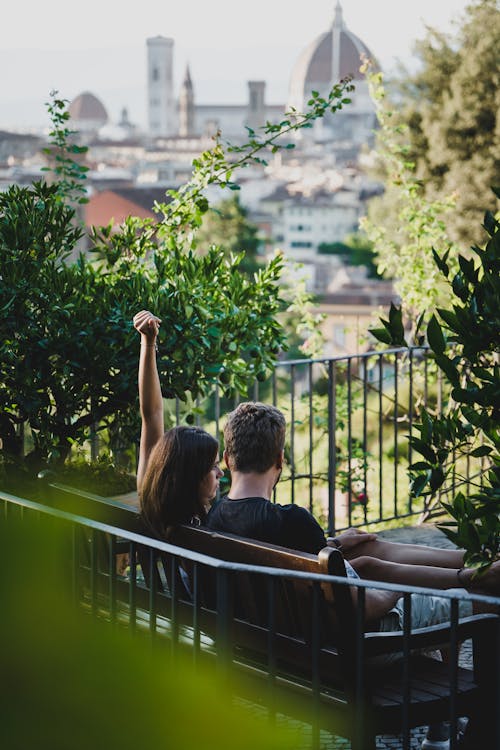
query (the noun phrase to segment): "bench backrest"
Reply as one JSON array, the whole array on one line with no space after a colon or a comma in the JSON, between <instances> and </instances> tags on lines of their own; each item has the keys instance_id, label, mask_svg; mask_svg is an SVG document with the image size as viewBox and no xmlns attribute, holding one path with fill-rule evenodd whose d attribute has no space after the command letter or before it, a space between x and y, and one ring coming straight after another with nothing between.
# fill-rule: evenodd
<instances>
[{"instance_id":1,"label":"bench backrest","mask_svg":"<svg viewBox=\"0 0 500 750\"><path fill-rule=\"evenodd\" d=\"M354 624L353 606L348 587L330 582L314 586L310 580L281 577L270 584L270 577L235 570L231 577L232 609L236 622L249 624L265 631L271 624L275 632L287 639L294 639L297 643L310 644L313 638L319 638L322 644L335 646L335 650L346 655L350 650ZM168 541L177 546L225 561L310 573L346 576L343 558L338 549L327 547L315 555L229 534L183 525L173 532ZM130 506L55 483L47 487L50 503L57 507L128 530L148 535L136 510ZM187 561L178 561L173 566L171 556L155 553L156 565L151 565L150 549L138 547L137 553L148 587L152 570L156 578L155 584L157 592L166 589L167 595L175 589L177 596L188 603L193 589L193 566ZM201 606L214 612L217 608L217 577L215 571L207 566L199 566L197 571ZM102 550L102 558L106 561L108 551ZM270 609L271 584L273 604Z\"/></svg>"},{"instance_id":2,"label":"bench backrest","mask_svg":"<svg viewBox=\"0 0 500 750\"><path fill-rule=\"evenodd\" d=\"M263 575L236 570L232 577L233 615L238 619L267 629L271 623L275 632L309 643L316 636L326 645L334 643L338 646L347 627L351 627L354 620L352 601L347 586L325 582L315 585L310 579L281 577L272 579ZM346 576L343 556L336 548L325 547L316 555L225 533L187 526L179 526L172 535L171 541L178 546L205 554L225 561L316 574ZM215 606L217 584L213 571L205 568L200 576L205 606ZM315 634L315 625L319 626Z\"/></svg>"}]
</instances>

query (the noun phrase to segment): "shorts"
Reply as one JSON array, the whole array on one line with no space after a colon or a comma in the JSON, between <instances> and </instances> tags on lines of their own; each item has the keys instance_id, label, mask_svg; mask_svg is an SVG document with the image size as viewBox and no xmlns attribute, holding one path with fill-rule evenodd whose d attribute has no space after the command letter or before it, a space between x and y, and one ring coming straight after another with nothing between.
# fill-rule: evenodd
<instances>
[{"instance_id":1,"label":"shorts","mask_svg":"<svg viewBox=\"0 0 500 750\"><path fill-rule=\"evenodd\" d=\"M451 617L451 599L439 596L426 595L414 593L411 597L411 630L439 624L450 623ZM400 598L390 612L380 620L379 632L403 631L404 605L404 599ZM387 664L403 659L403 653L392 653L370 659L371 664ZM463 618L473 615L472 603L469 599L460 599L458 603L458 617ZM447 589L448 593L453 594L458 597L469 593L463 587L453 589ZM424 650L420 653L440 659L439 651Z\"/></svg>"},{"instance_id":2,"label":"shorts","mask_svg":"<svg viewBox=\"0 0 500 750\"><path fill-rule=\"evenodd\" d=\"M449 623L451 616L451 599L443 597L419 594L411 594L411 629L421 628L438 624ZM404 598L400 598L388 614L381 618L379 632L385 632L397 631L403 629ZM459 618L467 617L472 615L472 601L461 599L458 603L458 614ZM463 588L447 589L447 592L458 596L467 595L467 591Z\"/></svg>"}]
</instances>

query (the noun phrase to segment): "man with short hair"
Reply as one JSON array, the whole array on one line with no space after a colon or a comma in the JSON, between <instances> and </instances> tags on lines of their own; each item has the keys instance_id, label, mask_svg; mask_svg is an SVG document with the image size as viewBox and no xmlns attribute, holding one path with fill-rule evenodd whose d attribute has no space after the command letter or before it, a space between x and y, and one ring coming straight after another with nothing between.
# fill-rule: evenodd
<instances>
[{"instance_id":1,"label":"man with short hair","mask_svg":"<svg viewBox=\"0 0 500 750\"><path fill-rule=\"evenodd\" d=\"M274 488L279 480L283 466L286 423L283 414L274 406L247 401L229 414L224 429L224 459L231 472L232 481L230 495L215 505L210 512L208 524L210 528L229 531L236 534L295 549L316 553L326 545L325 535L313 516L305 509L297 505L280 505L269 502Z\"/></svg>"},{"instance_id":2,"label":"man with short hair","mask_svg":"<svg viewBox=\"0 0 500 750\"><path fill-rule=\"evenodd\" d=\"M305 509L294 504L280 505L271 502L273 491L280 478L283 466L286 423L283 415L276 407L256 402L244 402L229 414L224 429L224 459L232 477L230 494L215 504L208 514L207 524L210 529L234 534L298 550L316 553L328 544L338 547L343 552L347 576L367 579L450 590L460 596L465 588L473 590L472 569L464 568L462 551L393 543L378 539L376 535L353 529L328 540L314 517ZM367 630L392 631L403 629L404 610L403 599L395 592L366 588L365 593L365 621ZM411 594L411 629L450 622L451 600L445 597ZM434 750L448 747L449 726L446 722L430 726L421 749ZM481 588L500 593L500 561L492 565L481 581ZM459 617L465 617L474 613L471 600L460 599L458 603ZM389 662L403 654L379 658L380 663ZM351 590L356 603L357 590L354 586ZM468 747L476 747L473 737ZM474 611L480 610L474 602Z\"/></svg>"},{"instance_id":3,"label":"man with short hair","mask_svg":"<svg viewBox=\"0 0 500 750\"><path fill-rule=\"evenodd\" d=\"M213 506L207 518L207 526L212 529L316 554L328 544L340 548L345 558L347 574L352 577L433 588L500 592L500 562L495 562L481 579L479 590L472 580L473 570L464 567L463 552L459 550L442 549L418 545L393 543L379 539L376 535L352 528L333 539L327 538L319 524L308 510L295 504L283 505L271 502L273 490L280 478L283 466L286 424L284 416L277 407L257 402L244 402L228 415L224 428L224 459L232 477L230 493ZM366 605L366 619L370 621L381 617L391 611L399 597L394 592L367 590ZM472 614L471 602L460 601L460 615L465 616ZM442 621L443 611L439 600L439 612L420 625L430 625L433 618ZM443 599L446 611L450 600ZM415 614L419 608L415 599ZM421 617L428 617L426 610Z\"/></svg>"}]
</instances>

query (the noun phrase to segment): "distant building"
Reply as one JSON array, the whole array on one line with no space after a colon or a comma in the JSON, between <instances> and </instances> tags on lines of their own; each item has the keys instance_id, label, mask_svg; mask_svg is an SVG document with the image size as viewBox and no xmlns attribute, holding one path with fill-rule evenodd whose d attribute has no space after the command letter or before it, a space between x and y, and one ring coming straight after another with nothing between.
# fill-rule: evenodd
<instances>
[{"instance_id":1,"label":"distant building","mask_svg":"<svg viewBox=\"0 0 500 750\"><path fill-rule=\"evenodd\" d=\"M303 50L296 63L292 73L289 93L288 108L292 107L299 111L303 111L311 97L311 92L316 91L322 96L326 96L334 84L347 77L352 77L356 90L350 94L351 103L342 111L327 115L315 124L315 139L320 140L352 141L358 145L369 142L373 137L373 130L376 125L375 109L369 94L367 83L360 71L361 60L366 57L376 64L374 57L368 47L353 33L347 27L344 21L341 4L337 2L332 26L330 30L321 34Z\"/></svg>"},{"instance_id":2,"label":"distant building","mask_svg":"<svg viewBox=\"0 0 500 750\"><path fill-rule=\"evenodd\" d=\"M149 132L154 137L176 135L177 127L173 86L173 55L174 39L158 36L147 39L148 111Z\"/></svg>"},{"instance_id":3,"label":"distant building","mask_svg":"<svg viewBox=\"0 0 500 750\"><path fill-rule=\"evenodd\" d=\"M103 104L95 95L90 92L83 92L70 102L69 109L72 129L77 130L81 136L85 138L92 137L97 134L100 129L108 123L108 114Z\"/></svg>"},{"instance_id":4,"label":"distant building","mask_svg":"<svg viewBox=\"0 0 500 750\"><path fill-rule=\"evenodd\" d=\"M343 237L357 230L360 213L360 203L356 194L350 191L338 191L331 194L318 191L313 197L309 198L299 196L286 201L283 205L281 218L282 228L282 248L290 258L302 261L310 260L316 257L320 244L332 242L332 237Z\"/></svg>"},{"instance_id":5,"label":"distant building","mask_svg":"<svg viewBox=\"0 0 500 750\"><path fill-rule=\"evenodd\" d=\"M89 228L93 226L103 226L112 222L115 227L123 223L128 216L159 219L153 210L155 201L168 203L171 199L166 197L165 190L160 188L148 189L129 187L121 187L113 189L107 189L93 194L83 209L85 225Z\"/></svg>"},{"instance_id":6,"label":"distant building","mask_svg":"<svg viewBox=\"0 0 500 750\"><path fill-rule=\"evenodd\" d=\"M180 137L187 137L196 135L194 99L194 93L189 68L187 65L186 71L181 90L179 100L179 126L178 133Z\"/></svg>"},{"instance_id":7,"label":"distant building","mask_svg":"<svg viewBox=\"0 0 500 750\"><path fill-rule=\"evenodd\" d=\"M148 69L148 110L149 132L153 138L169 138L177 136L210 136L220 129L225 137L234 140L246 137L246 127L257 129L268 121L275 122L281 119L286 109L293 107L298 111L304 111L312 91L317 90L322 96L328 94L332 86L349 75L355 80L356 89L352 96L352 102L343 112L325 116L316 124L312 136L316 141L329 140L354 142L357 146L370 140L375 123L375 113L366 82L359 71L363 55L374 60L369 48L344 25L341 4L337 2L332 27L307 46L298 59L291 76L289 99L287 104L268 105L265 100L266 82L261 80L248 80L248 99L246 103L235 105L219 103L201 105L196 103L193 83L188 67L177 100L174 95L173 88L174 40L160 36L147 39Z\"/></svg>"},{"instance_id":8,"label":"distant building","mask_svg":"<svg viewBox=\"0 0 500 750\"><path fill-rule=\"evenodd\" d=\"M178 95L174 90L174 39L158 35L147 39L147 97L148 131L142 137L130 121L127 112L123 110L120 124L110 125L105 107L97 97L89 92L82 93L71 102L70 111L73 128L78 131L83 142L143 140L151 150L160 149L176 156L183 152L189 154L189 161L206 148L206 141L220 130L224 138L236 143L248 139L247 127L256 130L267 122L278 122L283 118L284 112L292 107L304 112L313 89L324 95L342 78L351 75L355 83L355 90L350 97L353 101L340 112L327 114L316 122L312 130L301 131L297 138L320 145L327 142L339 163L350 164L358 158L360 145L372 142L376 120L374 106L369 95L367 84L359 70L363 56L374 59L369 49L344 23L341 4L337 2L332 26L309 44L300 55L292 71L287 103L268 104L266 100L266 80L248 80L248 100L239 104L226 104L219 102L200 104L196 102L196 85L188 65ZM200 138L199 149L195 143Z\"/></svg>"},{"instance_id":9,"label":"distant building","mask_svg":"<svg viewBox=\"0 0 500 750\"><path fill-rule=\"evenodd\" d=\"M385 312L392 302L399 303L399 299L394 290L392 281L366 278L366 273L364 267L341 267L330 282L329 289L321 297L314 311L325 316L321 327L325 341L324 356L334 356L357 353L367 349L366 337L368 329L374 322L376 312Z\"/></svg>"}]
</instances>

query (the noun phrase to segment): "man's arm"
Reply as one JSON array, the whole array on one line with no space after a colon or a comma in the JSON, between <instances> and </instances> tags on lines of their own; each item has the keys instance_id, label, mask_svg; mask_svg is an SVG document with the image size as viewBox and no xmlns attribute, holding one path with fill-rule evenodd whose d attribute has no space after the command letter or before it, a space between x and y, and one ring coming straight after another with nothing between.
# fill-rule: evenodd
<instances>
[{"instance_id":1,"label":"man's arm","mask_svg":"<svg viewBox=\"0 0 500 750\"><path fill-rule=\"evenodd\" d=\"M372 623L376 622L386 615L397 602L401 595L397 592L387 591L383 590L365 589L365 623ZM354 605L356 608L358 597L358 587L352 587L351 589Z\"/></svg>"},{"instance_id":2,"label":"man's arm","mask_svg":"<svg viewBox=\"0 0 500 750\"><path fill-rule=\"evenodd\" d=\"M352 550L356 550L357 555L362 553L359 550L360 546L367 542L374 541L377 539L377 534L366 532L360 529L355 528L351 528L334 537L327 537L327 542L328 546L334 546L341 550L343 555L347 556Z\"/></svg>"}]
</instances>

